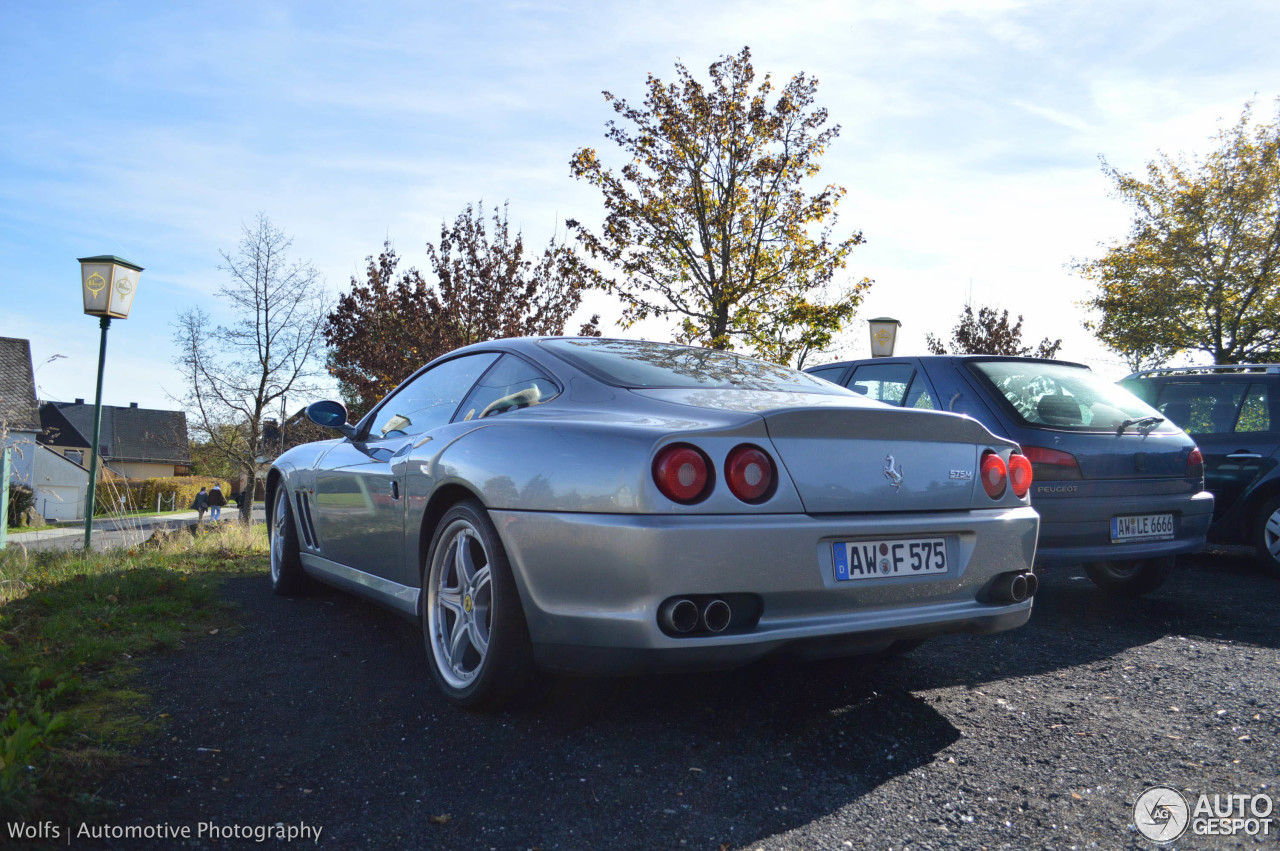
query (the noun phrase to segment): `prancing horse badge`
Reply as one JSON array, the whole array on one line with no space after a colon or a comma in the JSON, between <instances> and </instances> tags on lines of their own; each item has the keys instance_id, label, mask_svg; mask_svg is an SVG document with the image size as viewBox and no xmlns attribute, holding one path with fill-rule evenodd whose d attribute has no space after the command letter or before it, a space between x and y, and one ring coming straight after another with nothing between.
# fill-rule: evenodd
<instances>
[{"instance_id":1,"label":"prancing horse badge","mask_svg":"<svg viewBox=\"0 0 1280 851\"><path fill-rule=\"evenodd\" d=\"M888 479L895 491L899 490L903 482L904 475L903 468L896 464L894 456L886 455L886 466L883 471L885 478Z\"/></svg>"}]
</instances>

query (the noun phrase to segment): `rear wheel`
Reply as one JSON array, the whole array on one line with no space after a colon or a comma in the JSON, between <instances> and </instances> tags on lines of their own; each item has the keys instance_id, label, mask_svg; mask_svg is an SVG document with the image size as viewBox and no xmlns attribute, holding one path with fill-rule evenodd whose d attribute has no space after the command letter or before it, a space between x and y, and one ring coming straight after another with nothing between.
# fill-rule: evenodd
<instances>
[{"instance_id":1,"label":"rear wheel","mask_svg":"<svg viewBox=\"0 0 1280 851\"><path fill-rule=\"evenodd\" d=\"M1163 585L1172 573L1176 560L1173 556L1155 558L1087 563L1085 567L1087 575L1100 589L1115 596L1136 597L1154 590Z\"/></svg>"},{"instance_id":2,"label":"rear wheel","mask_svg":"<svg viewBox=\"0 0 1280 851\"><path fill-rule=\"evenodd\" d=\"M279 595L292 596L302 594L310 588L310 581L304 571L300 560L297 536L286 487L281 483L276 492L270 529L270 573L273 591Z\"/></svg>"},{"instance_id":3,"label":"rear wheel","mask_svg":"<svg viewBox=\"0 0 1280 851\"><path fill-rule=\"evenodd\" d=\"M1276 497L1264 504L1255 521L1254 542L1260 563L1275 575L1280 576L1280 497Z\"/></svg>"},{"instance_id":4,"label":"rear wheel","mask_svg":"<svg viewBox=\"0 0 1280 851\"><path fill-rule=\"evenodd\" d=\"M444 515L436 531L424 571L421 616L424 639L434 677L449 700L467 709L496 709L515 697L529 682L533 674L532 652L527 626L507 558L492 522L481 505L470 500L457 504Z\"/></svg>"}]
</instances>

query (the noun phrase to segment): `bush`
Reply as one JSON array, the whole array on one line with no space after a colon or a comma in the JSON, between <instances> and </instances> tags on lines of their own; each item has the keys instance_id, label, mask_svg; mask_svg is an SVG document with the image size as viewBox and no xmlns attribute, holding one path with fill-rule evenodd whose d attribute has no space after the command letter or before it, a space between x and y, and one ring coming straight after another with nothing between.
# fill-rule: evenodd
<instances>
[{"instance_id":1,"label":"bush","mask_svg":"<svg viewBox=\"0 0 1280 851\"><path fill-rule=\"evenodd\" d=\"M35 506L35 497L32 488L25 485L9 483L8 523L9 527L16 527L20 525L23 513Z\"/></svg>"},{"instance_id":2,"label":"bush","mask_svg":"<svg viewBox=\"0 0 1280 851\"><path fill-rule=\"evenodd\" d=\"M173 510L188 510L201 487L211 488L216 484L223 488L229 499L231 490L225 480L209 477L198 477L186 476L130 480L116 478L100 480L97 486L95 508L95 515L115 514L121 512L121 496L125 499L124 506L125 511L140 511L155 510L158 496L162 498L164 506L168 508L171 495Z\"/></svg>"}]
</instances>

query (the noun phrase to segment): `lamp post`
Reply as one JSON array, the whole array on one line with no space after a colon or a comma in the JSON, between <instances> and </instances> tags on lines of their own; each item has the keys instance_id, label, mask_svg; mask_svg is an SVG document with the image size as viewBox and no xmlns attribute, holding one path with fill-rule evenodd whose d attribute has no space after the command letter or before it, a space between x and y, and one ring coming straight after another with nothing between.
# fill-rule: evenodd
<instances>
[{"instance_id":1,"label":"lamp post","mask_svg":"<svg viewBox=\"0 0 1280 851\"><path fill-rule=\"evenodd\" d=\"M82 276L82 291L85 314L99 317L101 329L92 442L90 449L90 464L86 502L86 517L84 547L87 554L91 547L101 429L102 392L107 333L112 318L127 319L143 268L112 255L79 258Z\"/></svg>"},{"instance_id":2,"label":"lamp post","mask_svg":"<svg viewBox=\"0 0 1280 851\"><path fill-rule=\"evenodd\" d=\"M891 357L895 348L897 329L903 324L896 319L885 317L868 320L871 338L871 350L873 358L886 357Z\"/></svg>"}]
</instances>

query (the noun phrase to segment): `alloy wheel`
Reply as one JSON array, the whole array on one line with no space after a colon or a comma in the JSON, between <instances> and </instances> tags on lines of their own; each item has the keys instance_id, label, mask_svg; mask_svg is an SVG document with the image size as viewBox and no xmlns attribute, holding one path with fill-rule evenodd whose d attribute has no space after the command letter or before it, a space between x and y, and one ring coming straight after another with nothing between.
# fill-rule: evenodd
<instances>
[{"instance_id":1,"label":"alloy wheel","mask_svg":"<svg viewBox=\"0 0 1280 851\"><path fill-rule=\"evenodd\" d=\"M488 554L475 528L468 521L457 519L449 526L432 564L428 618L431 649L442 677L453 688L466 688L481 672L488 654L492 621L493 588Z\"/></svg>"}]
</instances>

